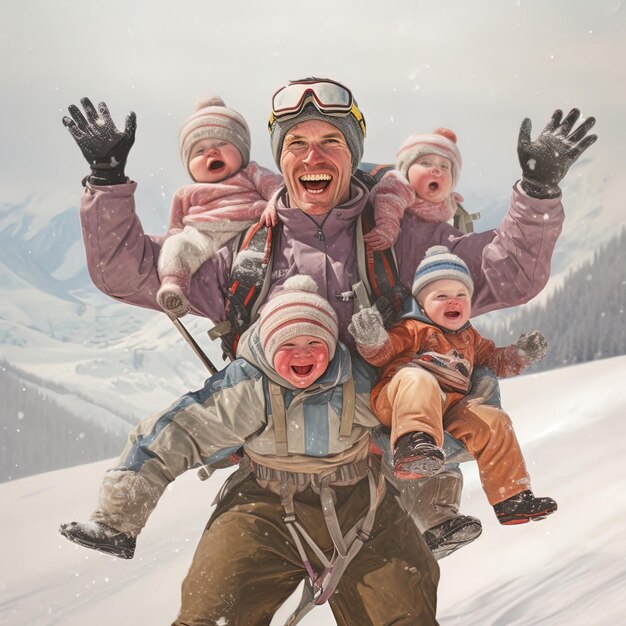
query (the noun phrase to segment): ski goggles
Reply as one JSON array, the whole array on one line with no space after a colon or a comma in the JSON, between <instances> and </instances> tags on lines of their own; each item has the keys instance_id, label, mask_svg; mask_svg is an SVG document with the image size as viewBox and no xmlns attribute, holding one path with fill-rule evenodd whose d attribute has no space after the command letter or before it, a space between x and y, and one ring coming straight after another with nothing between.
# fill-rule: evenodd
<instances>
[{"instance_id":1,"label":"ski goggles","mask_svg":"<svg viewBox=\"0 0 626 626\"><path fill-rule=\"evenodd\" d=\"M331 80L311 78L299 81L294 81L274 93L272 100L272 108L268 125L270 133L275 122L293 118L300 114L306 105L311 103L317 108L319 112L325 115L340 117L345 117L352 114L359 124L364 138L366 134L366 126L364 117L358 108L351 91L341 84Z\"/></svg>"}]
</instances>

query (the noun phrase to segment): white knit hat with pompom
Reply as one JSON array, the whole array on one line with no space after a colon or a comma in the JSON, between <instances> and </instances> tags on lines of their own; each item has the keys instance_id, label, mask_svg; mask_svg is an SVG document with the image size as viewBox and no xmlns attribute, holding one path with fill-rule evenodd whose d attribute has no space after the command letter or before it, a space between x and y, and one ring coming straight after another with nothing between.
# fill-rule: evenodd
<instances>
[{"instance_id":1,"label":"white knit hat with pompom","mask_svg":"<svg viewBox=\"0 0 626 626\"><path fill-rule=\"evenodd\" d=\"M452 130L445 128L437 128L433 133L417 134L411 136L398 148L396 163L396 169L408 180L408 170L417 159L426 154L435 154L450 160L452 165L451 171L452 177L452 190L456 187L459 179L462 165L462 159L457 144L457 136Z\"/></svg>"},{"instance_id":2,"label":"white knit hat with pompom","mask_svg":"<svg viewBox=\"0 0 626 626\"><path fill-rule=\"evenodd\" d=\"M227 107L222 99L218 96L213 96L199 101L196 105L196 112L188 118L182 127L179 136L179 143L181 158L184 165L189 172L189 159L193 145L203 139L217 139L231 143L238 149L242 157L242 168L249 163L251 141L249 128L244 118L237 112Z\"/></svg>"},{"instance_id":3,"label":"white knit hat with pompom","mask_svg":"<svg viewBox=\"0 0 626 626\"><path fill-rule=\"evenodd\" d=\"M338 335L338 326L337 317L329 302L317 293L317 287L313 279L307 275L297 275L287 279L283 285L283 290L269 300L260 313L259 334L265 357L272 366L275 353L281 345L297 336L310 336L318 338L327 344L329 352L329 360L334 357Z\"/></svg>"}]
</instances>

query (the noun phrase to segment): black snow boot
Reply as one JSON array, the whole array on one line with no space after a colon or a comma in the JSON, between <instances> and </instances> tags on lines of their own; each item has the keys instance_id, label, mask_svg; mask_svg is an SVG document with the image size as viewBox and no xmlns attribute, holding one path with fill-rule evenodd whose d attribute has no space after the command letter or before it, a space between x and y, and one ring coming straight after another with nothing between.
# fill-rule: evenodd
<instances>
[{"instance_id":1,"label":"black snow boot","mask_svg":"<svg viewBox=\"0 0 626 626\"><path fill-rule=\"evenodd\" d=\"M546 497L542 498L536 498L530 490L526 490L492 506L501 525L512 525L541 520L557 510L557 503L551 498Z\"/></svg>"},{"instance_id":2,"label":"black snow boot","mask_svg":"<svg viewBox=\"0 0 626 626\"><path fill-rule=\"evenodd\" d=\"M394 453L394 474L398 479L409 480L437 474L442 469L445 462L445 452L436 446L434 438L430 435L423 432L413 432L402 436L397 440Z\"/></svg>"},{"instance_id":3,"label":"black snow boot","mask_svg":"<svg viewBox=\"0 0 626 626\"><path fill-rule=\"evenodd\" d=\"M136 543L136 537L128 533L123 533L103 523L91 521L89 522L75 522L65 523L60 526L59 531L63 536L76 544L124 559L132 559L134 555Z\"/></svg>"},{"instance_id":4,"label":"black snow boot","mask_svg":"<svg viewBox=\"0 0 626 626\"><path fill-rule=\"evenodd\" d=\"M482 532L482 526L480 520L471 516L457 515L425 531L423 535L428 547L437 561L444 558L460 548L470 543L480 536Z\"/></svg>"}]
</instances>

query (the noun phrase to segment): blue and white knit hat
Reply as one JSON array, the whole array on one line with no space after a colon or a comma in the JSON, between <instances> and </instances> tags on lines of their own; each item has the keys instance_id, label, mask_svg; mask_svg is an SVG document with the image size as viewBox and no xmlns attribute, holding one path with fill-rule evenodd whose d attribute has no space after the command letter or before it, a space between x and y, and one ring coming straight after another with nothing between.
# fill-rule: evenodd
<instances>
[{"instance_id":1,"label":"blue and white knit hat","mask_svg":"<svg viewBox=\"0 0 626 626\"><path fill-rule=\"evenodd\" d=\"M444 279L451 279L458 280L466 286L471 297L473 293L473 283L472 278L467 266L463 260L449 251L445 246L439 245L430 247L427 251L424 258L417 267L412 287L412 294L416 299L419 292L429 284L437 280Z\"/></svg>"}]
</instances>

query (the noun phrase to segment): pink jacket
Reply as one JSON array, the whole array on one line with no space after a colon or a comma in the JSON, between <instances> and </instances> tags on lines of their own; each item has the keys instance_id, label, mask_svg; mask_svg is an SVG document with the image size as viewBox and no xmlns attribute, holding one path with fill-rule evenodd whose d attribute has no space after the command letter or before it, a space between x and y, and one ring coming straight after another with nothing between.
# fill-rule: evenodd
<instances>
[{"instance_id":1,"label":"pink jacket","mask_svg":"<svg viewBox=\"0 0 626 626\"><path fill-rule=\"evenodd\" d=\"M560 198L541 200L528 197L515 185L509 209L498 228L482 233L463 234L446 223L425 223L409 214L405 215L395 250L402 282L410 289L417 265L428 247L438 244L445 245L466 262L474 280L473 315L524 303L539 293L548 280L552 253L562 227L564 213ZM99 187L88 184L81 202L81 219L88 266L94 284L105 293L121 301L160 311L155 296L160 285L157 270L157 261L163 237L146 235L135 212L134 194L136 182L118 185ZM358 280L354 239L357 219L368 199L368 190L353 177L350 200L332 210L321 227L301 210L285 206L285 193L281 191L277 208L281 223L276 240L269 296L291 275L301 273L312 275L321 294L331 302L339 317L339 337L350 348L355 344L347 329L353 312L353 303L336 297L346 291ZM233 256L231 246L227 245L201 267L193 276L189 298L193 313L209 318L217 323L224 320L224 296Z\"/></svg>"},{"instance_id":2,"label":"pink jacket","mask_svg":"<svg viewBox=\"0 0 626 626\"><path fill-rule=\"evenodd\" d=\"M381 180L373 189L371 194L375 209L376 229L383 238L391 245L396 242L400 229L400 223L406 211L426 222L448 222L454 215L457 208L457 203L463 201L462 195L452 192L444 201L435 203L418 197L415 191L407 180L396 169L386 173Z\"/></svg>"},{"instance_id":3,"label":"pink jacket","mask_svg":"<svg viewBox=\"0 0 626 626\"><path fill-rule=\"evenodd\" d=\"M247 166L231 177L218 183L196 183L187 185L178 189L173 197L167 235L175 234L188 225L200 226L204 223L214 223L220 221L256 221L259 217L276 191L283 185L283 177L253 162L249 162Z\"/></svg>"}]
</instances>

